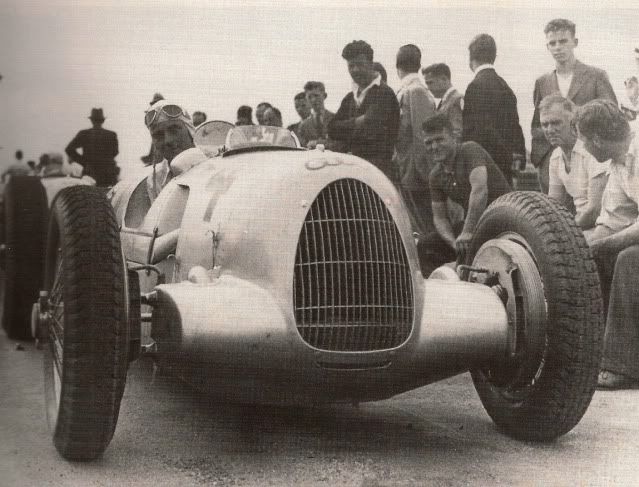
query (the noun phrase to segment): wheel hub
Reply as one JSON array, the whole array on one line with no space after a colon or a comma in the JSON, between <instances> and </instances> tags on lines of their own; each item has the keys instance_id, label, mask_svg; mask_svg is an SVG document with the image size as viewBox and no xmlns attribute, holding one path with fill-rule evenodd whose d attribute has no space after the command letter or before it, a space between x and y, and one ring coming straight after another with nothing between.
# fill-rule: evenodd
<instances>
[{"instance_id":1,"label":"wheel hub","mask_svg":"<svg viewBox=\"0 0 639 487\"><path fill-rule=\"evenodd\" d=\"M473 275L469 279L492 286L504 300L508 319L508 347L506 356L502 363L491 367L491 376L493 380L513 385L528 384L537 377L543 364L546 336L547 309L542 280L534 257L522 239L498 238L485 242L477 252L473 262L473 267L487 269L489 273Z\"/></svg>"},{"instance_id":2,"label":"wheel hub","mask_svg":"<svg viewBox=\"0 0 639 487\"><path fill-rule=\"evenodd\" d=\"M36 346L38 349L42 349L42 344L46 339L48 335L48 329L51 319L50 313L48 309L48 293L45 291L41 291L40 294L39 301L33 304L31 315L31 332L36 341Z\"/></svg>"}]
</instances>

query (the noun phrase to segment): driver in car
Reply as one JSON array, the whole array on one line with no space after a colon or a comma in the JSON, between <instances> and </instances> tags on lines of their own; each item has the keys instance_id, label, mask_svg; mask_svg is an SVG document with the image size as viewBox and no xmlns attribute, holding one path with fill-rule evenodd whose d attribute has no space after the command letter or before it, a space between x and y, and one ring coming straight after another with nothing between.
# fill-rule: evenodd
<instances>
[{"instance_id":1,"label":"driver in car","mask_svg":"<svg viewBox=\"0 0 639 487\"><path fill-rule=\"evenodd\" d=\"M161 162L153 165L153 171L147 179L147 189L151 202L155 200L163 188L173 178L185 172L207 159L206 155L194 145L193 137L195 130L189 115L182 107L164 100L159 100L145 112L145 123L150 133L155 152L163 158Z\"/></svg>"}]
</instances>

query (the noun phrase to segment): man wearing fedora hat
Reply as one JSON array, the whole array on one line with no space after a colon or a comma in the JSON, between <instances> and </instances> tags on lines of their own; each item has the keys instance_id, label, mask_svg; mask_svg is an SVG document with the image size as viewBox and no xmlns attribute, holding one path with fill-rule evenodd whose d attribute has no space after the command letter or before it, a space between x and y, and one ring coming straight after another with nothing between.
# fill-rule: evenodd
<instances>
[{"instance_id":1,"label":"man wearing fedora hat","mask_svg":"<svg viewBox=\"0 0 639 487\"><path fill-rule=\"evenodd\" d=\"M65 150L71 161L77 162L84 167L84 173L96 180L96 186L111 186L116 183L119 170L114 159L118 152L118 142L116 133L102 128L105 119L102 108L92 108L90 117L93 127L89 129L81 130L68 145ZM81 147L82 153L77 152Z\"/></svg>"}]
</instances>

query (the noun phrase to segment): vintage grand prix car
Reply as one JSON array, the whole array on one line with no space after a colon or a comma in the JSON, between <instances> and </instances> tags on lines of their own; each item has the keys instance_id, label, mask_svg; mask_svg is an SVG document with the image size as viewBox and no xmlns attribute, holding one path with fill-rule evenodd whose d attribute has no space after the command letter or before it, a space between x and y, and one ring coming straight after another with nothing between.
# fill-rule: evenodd
<instances>
[{"instance_id":1,"label":"vintage grand prix car","mask_svg":"<svg viewBox=\"0 0 639 487\"><path fill-rule=\"evenodd\" d=\"M116 185L110 201L92 187L74 187L61 191L52 207L46 256L44 288L33 312L33 327L39 340L45 340L45 376L47 412L57 450L67 459L94 459L103 453L114 434L129 363L146 352L162 367L222 401L287 404L354 403L379 400L470 370L485 410L505 433L524 440L549 441L571 430L583 416L595 391L603 332L602 301L597 272L586 243L569 212L539 193L513 192L494 202L483 214L464 265L436 270L427 280L422 276L407 211L395 186L376 168L354 155L299 148L293 136L283 129L232 126L214 122L201 126L195 140L211 157L171 180L151 204L144 178Z\"/></svg>"},{"instance_id":2,"label":"vintage grand prix car","mask_svg":"<svg viewBox=\"0 0 639 487\"><path fill-rule=\"evenodd\" d=\"M71 175L57 171L44 171L41 176L12 175L0 193L0 267L2 271L3 282L1 288L2 326L10 339L28 339L32 337L31 316L33 301L37 299L42 281L44 260L43 251L46 237L49 208L57 193L64 188L77 185L94 185L95 181L91 178ZM56 154L48 154L49 157L62 157Z\"/></svg>"}]
</instances>

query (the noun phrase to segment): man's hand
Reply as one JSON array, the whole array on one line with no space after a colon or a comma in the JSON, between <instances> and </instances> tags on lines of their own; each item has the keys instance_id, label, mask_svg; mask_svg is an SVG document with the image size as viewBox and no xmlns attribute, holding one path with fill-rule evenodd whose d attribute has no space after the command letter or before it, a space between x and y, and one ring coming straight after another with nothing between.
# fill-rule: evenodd
<instances>
[{"instance_id":1,"label":"man's hand","mask_svg":"<svg viewBox=\"0 0 639 487\"><path fill-rule=\"evenodd\" d=\"M455 248L459 261L462 262L465 258L468 252L470 246L470 242L472 238L472 233L467 231L463 231L457 238L455 242Z\"/></svg>"},{"instance_id":2,"label":"man's hand","mask_svg":"<svg viewBox=\"0 0 639 487\"><path fill-rule=\"evenodd\" d=\"M312 140L308 142L306 147L309 149L315 149L318 143L318 141L316 140Z\"/></svg>"}]
</instances>

